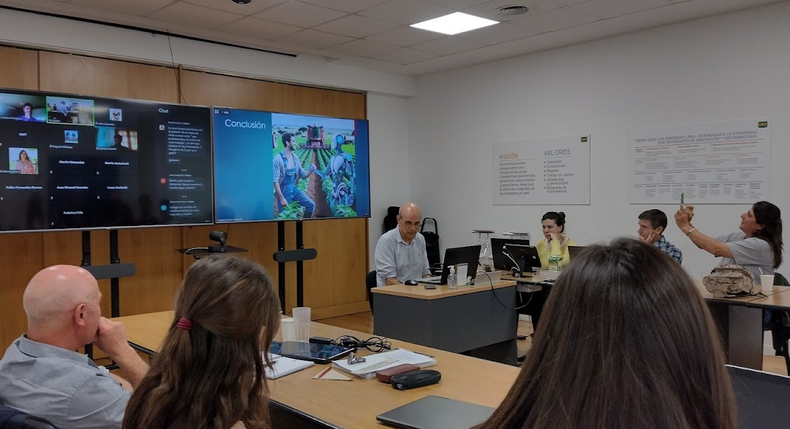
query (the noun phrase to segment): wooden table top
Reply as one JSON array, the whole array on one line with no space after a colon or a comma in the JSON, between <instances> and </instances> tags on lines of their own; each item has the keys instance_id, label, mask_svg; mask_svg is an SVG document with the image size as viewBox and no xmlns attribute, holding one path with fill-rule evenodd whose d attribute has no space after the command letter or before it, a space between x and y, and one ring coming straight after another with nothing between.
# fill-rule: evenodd
<instances>
[{"instance_id":1,"label":"wooden table top","mask_svg":"<svg viewBox=\"0 0 790 429\"><path fill-rule=\"evenodd\" d=\"M492 407L499 406L518 375L519 368L391 339L392 347L399 347L434 356L438 364L431 368L443 373L440 384L404 391L393 389L390 385L375 381L355 378L351 381L315 380L311 378L324 369L326 365L318 365L278 379L268 381L273 400L339 427L352 429L378 427L375 416L428 395L436 395ZM113 320L124 322L129 341L152 351L157 351L172 321L173 311L119 317ZM363 340L369 338L369 334L312 322L310 335L336 338L342 335L352 335ZM370 354L365 349L360 355ZM279 332L277 338L282 338Z\"/></svg>"},{"instance_id":2,"label":"wooden table top","mask_svg":"<svg viewBox=\"0 0 790 429\"><path fill-rule=\"evenodd\" d=\"M774 286L774 293L766 297L760 297L747 303L747 306L751 307L755 307L786 310L790 312L790 287L786 287ZM778 292L776 291L780 288L782 289Z\"/></svg>"},{"instance_id":3,"label":"wooden table top","mask_svg":"<svg viewBox=\"0 0 790 429\"><path fill-rule=\"evenodd\" d=\"M790 287L782 286L774 286L773 291L765 293L762 295L747 295L728 298L727 297L721 298L717 298L711 293L706 290L701 280L697 280L697 286L700 293L705 300L712 302L736 305L750 305L753 301L765 299L765 295L769 297L780 294L783 294L790 291Z\"/></svg>"},{"instance_id":4,"label":"wooden table top","mask_svg":"<svg viewBox=\"0 0 790 429\"><path fill-rule=\"evenodd\" d=\"M403 284L375 287L370 290L375 293L408 297L419 299L432 300L467 294L480 292L493 289L497 289L515 286L517 282L513 281L500 280L492 285L487 282L483 282L482 284L458 286L456 290L451 290L445 285L437 285L435 289L426 289L422 283L415 286L408 286Z\"/></svg>"}]
</instances>

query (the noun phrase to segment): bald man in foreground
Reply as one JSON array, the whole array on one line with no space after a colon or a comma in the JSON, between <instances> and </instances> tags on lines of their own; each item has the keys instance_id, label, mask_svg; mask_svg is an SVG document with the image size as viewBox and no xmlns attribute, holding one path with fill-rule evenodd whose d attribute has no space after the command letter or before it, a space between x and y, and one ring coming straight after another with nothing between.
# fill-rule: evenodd
<instances>
[{"instance_id":1,"label":"bald man in foreground","mask_svg":"<svg viewBox=\"0 0 790 429\"><path fill-rule=\"evenodd\" d=\"M382 286L402 283L408 280L417 280L424 277L430 277L430 270L427 255L425 239L419 232L421 224L421 209L415 203L406 203L400 207L397 219L398 227L382 235L377 243L375 251L375 262L377 274L377 286Z\"/></svg>"},{"instance_id":2,"label":"bald man in foreground","mask_svg":"<svg viewBox=\"0 0 790 429\"><path fill-rule=\"evenodd\" d=\"M76 350L83 345L93 343L117 363L133 388L137 386L149 368L129 345L123 325L101 317L100 301L101 296L96 279L87 271L76 266L56 265L38 272L27 285L23 298L24 309L27 315L28 333L15 340L8 348L0 363L0 402L35 416L47 419L58 428L120 428L130 394L105 370Z\"/></svg>"}]
</instances>

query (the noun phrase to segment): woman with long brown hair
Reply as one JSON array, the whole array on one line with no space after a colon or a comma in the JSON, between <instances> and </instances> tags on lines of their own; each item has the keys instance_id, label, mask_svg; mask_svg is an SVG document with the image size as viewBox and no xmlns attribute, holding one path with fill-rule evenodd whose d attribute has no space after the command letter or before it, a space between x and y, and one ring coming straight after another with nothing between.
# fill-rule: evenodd
<instances>
[{"instance_id":1,"label":"woman with long brown hair","mask_svg":"<svg viewBox=\"0 0 790 429\"><path fill-rule=\"evenodd\" d=\"M760 274L772 274L783 262L783 247L781 210L775 205L766 201L760 201L753 204L746 212L741 215L740 232L733 233L715 238L706 235L694 227L691 223L694 213L694 205L681 206L674 216L678 227L687 235L696 246L717 257L722 257L720 265L735 264L740 264L750 272L758 284L761 279Z\"/></svg>"},{"instance_id":2,"label":"woman with long brown hair","mask_svg":"<svg viewBox=\"0 0 790 429\"><path fill-rule=\"evenodd\" d=\"M269 355L260 351L268 350L279 328L280 310L278 295L269 276L260 265L247 260L224 256L210 256L195 262L188 270L178 293L174 318L159 353L153 360L149 372L130 398L123 423L123 429L190 428L228 429L232 427L260 429L269 427L268 392L264 370Z\"/></svg>"},{"instance_id":3,"label":"woman with long brown hair","mask_svg":"<svg viewBox=\"0 0 790 429\"><path fill-rule=\"evenodd\" d=\"M718 335L706 306L693 281L679 265L657 247L631 239L619 239L608 245L588 246L556 281L544 311L544 318L521 372L507 396L488 421L480 425L477 429L565 429L594 428L607 429L630 428L651 429L735 429L737 425L734 397Z\"/></svg>"}]
</instances>

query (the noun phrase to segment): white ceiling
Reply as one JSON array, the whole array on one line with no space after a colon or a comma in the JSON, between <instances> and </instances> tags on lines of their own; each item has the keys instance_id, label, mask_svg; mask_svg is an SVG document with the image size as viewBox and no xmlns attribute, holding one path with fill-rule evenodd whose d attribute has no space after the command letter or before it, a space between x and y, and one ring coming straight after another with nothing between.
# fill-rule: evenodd
<instances>
[{"instance_id":1,"label":"white ceiling","mask_svg":"<svg viewBox=\"0 0 790 429\"><path fill-rule=\"evenodd\" d=\"M244 46L294 54L316 55L351 66L408 75L420 75L588 41L648 28L776 2L778 0L253 0L244 6L229 0L36 0L14 1L0 0L0 4L30 11L38 11L157 30ZM500 21L497 25L453 36L411 28L409 24L460 11ZM531 11L520 16L503 16L497 11L506 5L527 5Z\"/></svg>"}]
</instances>

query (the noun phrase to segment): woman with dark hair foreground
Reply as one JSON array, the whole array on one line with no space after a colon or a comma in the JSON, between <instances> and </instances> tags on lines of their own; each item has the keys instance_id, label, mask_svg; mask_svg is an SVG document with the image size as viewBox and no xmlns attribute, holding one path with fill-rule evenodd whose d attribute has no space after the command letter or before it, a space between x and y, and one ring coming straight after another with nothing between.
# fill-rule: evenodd
<instances>
[{"instance_id":1,"label":"woman with dark hair foreground","mask_svg":"<svg viewBox=\"0 0 790 429\"><path fill-rule=\"evenodd\" d=\"M609 245L590 245L557 280L547 303L541 328L535 333L534 342L519 376L505 399L490 418L476 429L552 428L649 429L681 428L688 429L735 429L737 425L734 397L719 339L708 310L693 281L679 265L656 247L631 239L617 239Z\"/></svg>"},{"instance_id":2,"label":"woman with dark hair foreground","mask_svg":"<svg viewBox=\"0 0 790 429\"><path fill-rule=\"evenodd\" d=\"M280 312L278 295L269 276L260 265L247 260L224 256L211 256L199 260L189 268L178 293L174 318L159 353L153 360L149 371L130 399L123 423L123 429L190 428L228 429L232 427L255 429L270 427L268 411L268 392L263 366L269 364L267 355L265 364L261 351L268 350L279 328Z\"/></svg>"}]
</instances>

